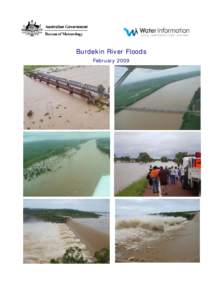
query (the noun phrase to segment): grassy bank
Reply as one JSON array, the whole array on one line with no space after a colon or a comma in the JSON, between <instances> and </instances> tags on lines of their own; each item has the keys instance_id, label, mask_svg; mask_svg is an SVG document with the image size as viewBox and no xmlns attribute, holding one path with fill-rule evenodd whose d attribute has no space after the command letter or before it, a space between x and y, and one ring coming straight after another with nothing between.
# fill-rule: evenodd
<instances>
[{"instance_id":1,"label":"grassy bank","mask_svg":"<svg viewBox=\"0 0 212 300\"><path fill-rule=\"evenodd\" d=\"M84 211L69 209L36 209L24 208L24 222L29 221L33 219L35 219L47 222L61 223L65 223L67 217L78 218L98 218L100 215L96 213L92 212Z\"/></svg>"},{"instance_id":2,"label":"grassy bank","mask_svg":"<svg viewBox=\"0 0 212 300\"><path fill-rule=\"evenodd\" d=\"M148 182L146 178L147 177L144 177L140 179L139 180L134 182L122 190L117 193L116 196L142 196L144 193L146 189Z\"/></svg>"}]
</instances>

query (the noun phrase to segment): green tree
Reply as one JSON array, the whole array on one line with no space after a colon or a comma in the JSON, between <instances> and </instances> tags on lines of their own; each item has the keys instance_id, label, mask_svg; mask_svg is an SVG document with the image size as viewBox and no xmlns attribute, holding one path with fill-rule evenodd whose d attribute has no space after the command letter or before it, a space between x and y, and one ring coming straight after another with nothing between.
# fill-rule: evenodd
<instances>
[{"instance_id":1,"label":"green tree","mask_svg":"<svg viewBox=\"0 0 212 300\"><path fill-rule=\"evenodd\" d=\"M184 157L188 156L188 153L186 152L177 152L175 155L175 160L178 165L181 164L182 164L183 160Z\"/></svg>"},{"instance_id":2,"label":"green tree","mask_svg":"<svg viewBox=\"0 0 212 300\"><path fill-rule=\"evenodd\" d=\"M107 248L103 248L99 251L95 252L94 256L96 260L96 263L109 263L109 249Z\"/></svg>"},{"instance_id":3,"label":"green tree","mask_svg":"<svg viewBox=\"0 0 212 300\"><path fill-rule=\"evenodd\" d=\"M55 264L61 263L65 264L80 263L86 263L88 262L87 259L85 259L82 253L82 250L78 247L71 247L67 249L66 250L63 256L60 258L51 259L50 262L50 263Z\"/></svg>"},{"instance_id":4,"label":"green tree","mask_svg":"<svg viewBox=\"0 0 212 300\"><path fill-rule=\"evenodd\" d=\"M141 152L141 154L140 152L137 158L137 161L145 162L149 162L153 161L153 160L148 153L145 152Z\"/></svg>"},{"instance_id":5,"label":"green tree","mask_svg":"<svg viewBox=\"0 0 212 300\"><path fill-rule=\"evenodd\" d=\"M66 250L63 256L58 258L54 258L50 260L50 263L53 264L67 264L80 263L84 264L85 263L89 263L89 261L85 258L84 257L82 251L79 247L71 247L67 249ZM98 251L95 252L94 257L95 260L94 263L109 263L109 256L110 258L109 249L107 248L103 248Z\"/></svg>"},{"instance_id":6,"label":"green tree","mask_svg":"<svg viewBox=\"0 0 212 300\"><path fill-rule=\"evenodd\" d=\"M168 158L166 156L162 156L160 160L162 161L160 162L168 162Z\"/></svg>"}]
</instances>

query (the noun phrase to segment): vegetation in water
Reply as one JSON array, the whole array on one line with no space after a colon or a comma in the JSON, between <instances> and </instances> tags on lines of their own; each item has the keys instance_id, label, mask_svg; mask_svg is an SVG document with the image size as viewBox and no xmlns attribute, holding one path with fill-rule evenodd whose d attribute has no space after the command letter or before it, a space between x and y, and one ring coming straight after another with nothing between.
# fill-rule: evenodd
<instances>
[{"instance_id":1,"label":"vegetation in water","mask_svg":"<svg viewBox=\"0 0 212 300\"><path fill-rule=\"evenodd\" d=\"M125 156L117 157L115 156L114 160L116 161L120 160L118 161L131 162L141 162L145 163L149 162L153 162L155 159L152 158L149 154L145 152L140 152L142 153L139 153L137 157L133 158L129 157L130 156Z\"/></svg>"},{"instance_id":2,"label":"vegetation in water","mask_svg":"<svg viewBox=\"0 0 212 300\"><path fill-rule=\"evenodd\" d=\"M100 216L101 215L93 212L83 211L71 209L38 209L24 208L24 222L29 221L34 219L43 221L47 222L60 223L65 223L67 219L67 217L78 218L99 218Z\"/></svg>"},{"instance_id":3,"label":"vegetation in water","mask_svg":"<svg viewBox=\"0 0 212 300\"><path fill-rule=\"evenodd\" d=\"M71 247L67 249L66 250L66 251L62 257L60 258L54 258L50 260L50 263L55 264L61 264L59 263L65 264L82 263L88 263L88 260L83 256L82 251L79 247Z\"/></svg>"},{"instance_id":4,"label":"vegetation in water","mask_svg":"<svg viewBox=\"0 0 212 300\"><path fill-rule=\"evenodd\" d=\"M50 260L50 263L55 264L66 264L85 263L89 263L89 262L83 255L82 250L78 247L71 247L67 249L66 250L63 256L59 258L54 258ZM109 249L105 248L104 248L99 251L95 252L94 257L94 263L109 263Z\"/></svg>"}]
</instances>

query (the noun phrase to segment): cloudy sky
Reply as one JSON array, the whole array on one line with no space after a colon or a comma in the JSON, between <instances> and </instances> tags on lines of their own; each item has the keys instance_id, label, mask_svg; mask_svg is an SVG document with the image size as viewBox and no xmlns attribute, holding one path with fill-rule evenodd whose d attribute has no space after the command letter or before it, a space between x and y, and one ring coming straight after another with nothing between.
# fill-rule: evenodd
<instances>
[{"instance_id":1,"label":"cloudy sky","mask_svg":"<svg viewBox=\"0 0 212 300\"><path fill-rule=\"evenodd\" d=\"M154 158L158 158L162 156L166 156L170 158L174 157L176 152L187 152L192 153L200 151L200 132L171 132L173 131L165 132L155 132L149 131L147 132L132 132L128 133L124 132L117 132L115 135L115 155L120 156L127 155L131 157L137 157L140 152L147 152L150 156Z\"/></svg>"},{"instance_id":2,"label":"cloudy sky","mask_svg":"<svg viewBox=\"0 0 212 300\"><path fill-rule=\"evenodd\" d=\"M116 202L116 215L120 217L137 217L153 213L167 212L186 211L199 211L200 207L199 206L199 199L117 199Z\"/></svg>"},{"instance_id":3,"label":"cloudy sky","mask_svg":"<svg viewBox=\"0 0 212 300\"><path fill-rule=\"evenodd\" d=\"M108 212L109 210L109 200L107 199L25 199L24 202L24 207L27 208L51 208L53 209L58 208L62 209L66 208L87 211L104 212Z\"/></svg>"},{"instance_id":4,"label":"cloudy sky","mask_svg":"<svg viewBox=\"0 0 212 300\"><path fill-rule=\"evenodd\" d=\"M109 133L107 132L38 132L34 131L36 132L25 132L24 135L24 142L38 141L45 140L58 140L73 139L92 138L97 138L108 137L109 139Z\"/></svg>"}]
</instances>

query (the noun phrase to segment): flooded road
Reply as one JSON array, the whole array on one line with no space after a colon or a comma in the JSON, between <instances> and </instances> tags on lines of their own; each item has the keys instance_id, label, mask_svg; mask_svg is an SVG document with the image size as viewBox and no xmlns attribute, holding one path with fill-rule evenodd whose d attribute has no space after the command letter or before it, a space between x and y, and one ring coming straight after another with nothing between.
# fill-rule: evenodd
<instances>
[{"instance_id":1,"label":"flooded road","mask_svg":"<svg viewBox=\"0 0 212 300\"><path fill-rule=\"evenodd\" d=\"M104 153L97 148L95 140L91 140L81 145L79 150L75 154L71 156L68 155L65 159L59 156L58 157L59 163L59 167L54 171L43 174L37 177L30 181L24 181L24 195L27 196L90 196L92 195L99 180L103 175L109 175L109 155ZM107 195L101 195L104 196L109 196Z\"/></svg>"},{"instance_id":2,"label":"flooded road","mask_svg":"<svg viewBox=\"0 0 212 300\"><path fill-rule=\"evenodd\" d=\"M200 87L200 76L190 78L178 81L167 85L161 88L148 96L128 107L134 109L142 109L175 111L186 111L196 90ZM179 129L182 123L182 118L185 113L166 112L138 111L132 110L123 110L115 115L115 125L116 129Z\"/></svg>"},{"instance_id":3,"label":"flooded road","mask_svg":"<svg viewBox=\"0 0 212 300\"><path fill-rule=\"evenodd\" d=\"M150 165L155 166L164 166L162 167L168 166L166 167L176 166L176 164L172 162L162 163L164 162L156 161L158 162L150 163L134 163L116 162L115 165L115 176L114 174L115 180L115 193L117 193L118 192L132 183L147 175Z\"/></svg>"}]
</instances>

